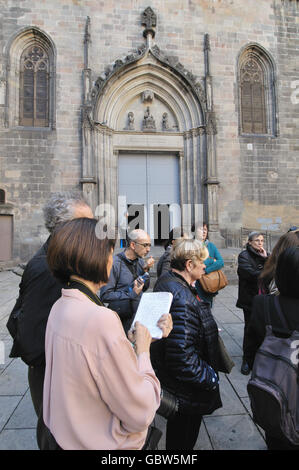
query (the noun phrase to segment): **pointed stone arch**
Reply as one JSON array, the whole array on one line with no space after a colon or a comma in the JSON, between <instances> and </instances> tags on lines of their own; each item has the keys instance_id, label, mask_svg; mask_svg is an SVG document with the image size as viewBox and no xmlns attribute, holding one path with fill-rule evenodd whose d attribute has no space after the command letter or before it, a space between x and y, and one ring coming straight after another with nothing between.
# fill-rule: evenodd
<instances>
[{"instance_id":1,"label":"pointed stone arch","mask_svg":"<svg viewBox=\"0 0 299 470\"><path fill-rule=\"evenodd\" d=\"M214 115L206 108L206 99L203 85L175 59L166 57L157 46L151 47L144 46L135 53L118 60L113 64L96 80L95 85L87 95L83 111L83 188L86 196L94 207L100 204L111 204L117 212L118 164L118 154L122 151L145 151L174 152L179 156L181 208L188 204L191 208L187 215L182 209L183 224L188 225L195 217L195 205L203 204L205 218L208 212L208 200L206 187L204 181L208 179L207 166L207 134L216 133ZM154 125L148 128L143 127L147 108ZM149 99L143 99L146 92Z\"/></svg>"}]
</instances>

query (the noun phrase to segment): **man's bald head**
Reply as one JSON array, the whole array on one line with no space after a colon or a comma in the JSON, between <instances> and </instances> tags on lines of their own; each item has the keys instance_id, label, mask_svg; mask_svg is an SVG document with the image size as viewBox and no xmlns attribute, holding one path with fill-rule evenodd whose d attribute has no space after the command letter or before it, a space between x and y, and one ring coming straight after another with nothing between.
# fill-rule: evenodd
<instances>
[{"instance_id":1,"label":"man's bald head","mask_svg":"<svg viewBox=\"0 0 299 470\"><path fill-rule=\"evenodd\" d=\"M134 229L128 234L129 242L132 241L137 241L145 239L149 239L149 235L144 230L140 229Z\"/></svg>"}]
</instances>

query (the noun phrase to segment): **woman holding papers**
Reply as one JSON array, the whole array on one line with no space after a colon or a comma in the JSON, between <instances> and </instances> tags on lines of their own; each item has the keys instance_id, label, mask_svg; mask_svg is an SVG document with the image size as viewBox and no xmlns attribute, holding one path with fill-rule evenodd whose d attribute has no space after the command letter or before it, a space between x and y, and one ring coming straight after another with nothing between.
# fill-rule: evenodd
<instances>
[{"instance_id":1,"label":"woman holding papers","mask_svg":"<svg viewBox=\"0 0 299 470\"><path fill-rule=\"evenodd\" d=\"M173 329L168 337L152 344L151 349L151 357L154 368L161 383L162 388L177 396L179 403L178 412L172 417L168 418L166 434L166 450L188 450L193 449L197 439L203 414L210 414L216 409L222 406L219 390L218 363L218 329L211 312L209 303L198 300L196 289L192 286L204 273L204 261L208 255L208 250L201 241L194 239L180 239L175 242L171 257L171 271L163 273L157 281L154 288L155 292L164 291L173 293L173 299L170 311L173 321Z\"/></svg>"},{"instance_id":2,"label":"woman holding papers","mask_svg":"<svg viewBox=\"0 0 299 470\"><path fill-rule=\"evenodd\" d=\"M149 355L149 350L152 339L147 329L138 322L128 341L120 319L116 313L104 306L96 294L101 286L107 282L112 265L115 240L96 238L96 219L79 218L66 223L59 227L51 238L48 251L48 264L55 277L68 282L68 288L62 289L62 295L52 308L47 325L45 346L46 362L43 403L43 414L45 423L56 440L56 448L76 450L125 449L139 450L143 447L149 426L160 403L160 384L152 368ZM171 326L168 314L162 321L163 334L167 335L166 328Z\"/></svg>"}]
</instances>

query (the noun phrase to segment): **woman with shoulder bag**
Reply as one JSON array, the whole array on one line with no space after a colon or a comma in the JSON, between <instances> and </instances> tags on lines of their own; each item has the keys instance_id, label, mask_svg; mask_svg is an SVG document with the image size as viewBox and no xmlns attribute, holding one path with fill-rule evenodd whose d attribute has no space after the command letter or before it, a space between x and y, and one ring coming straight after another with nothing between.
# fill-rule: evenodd
<instances>
[{"instance_id":1,"label":"woman with shoulder bag","mask_svg":"<svg viewBox=\"0 0 299 470\"><path fill-rule=\"evenodd\" d=\"M151 357L153 366L160 381L162 388L176 396L179 404L177 413L167 419L166 440L166 450L186 450L193 449L198 437L202 416L211 413L216 409L222 406L219 390L218 361L219 357L218 340L218 329L215 321L212 316L209 304L198 299L196 290L193 286L194 282L204 273L204 261L208 255L207 249L200 241L191 239L177 239L171 254L171 271L166 272L160 276L154 287L155 292L163 291L173 293L173 299L170 310L173 321L173 329L169 336L151 345Z\"/></svg>"},{"instance_id":2,"label":"woman with shoulder bag","mask_svg":"<svg viewBox=\"0 0 299 470\"><path fill-rule=\"evenodd\" d=\"M212 272L220 269L224 267L224 262L222 257L220 253L215 244L214 244L208 240L208 226L206 222L203 222L203 224L198 226L195 233L195 238L203 242L207 248L209 255L204 262L205 266L205 274L208 274ZM200 282L200 280L196 280L195 286L198 293L200 299L206 302L209 302L212 308L214 298L218 292L213 293L209 293L204 290Z\"/></svg>"}]
</instances>

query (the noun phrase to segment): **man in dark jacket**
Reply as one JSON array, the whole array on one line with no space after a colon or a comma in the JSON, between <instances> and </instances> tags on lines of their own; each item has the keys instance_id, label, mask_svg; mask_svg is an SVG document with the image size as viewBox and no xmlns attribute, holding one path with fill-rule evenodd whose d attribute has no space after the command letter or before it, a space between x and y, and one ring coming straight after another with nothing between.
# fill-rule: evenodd
<instances>
[{"instance_id":1,"label":"man in dark jacket","mask_svg":"<svg viewBox=\"0 0 299 470\"><path fill-rule=\"evenodd\" d=\"M135 313L139 304L142 292L147 290L150 283L149 278L143 282L138 282L137 278L144 275L154 265L154 260L151 256L145 263L144 259L150 251L151 243L149 235L144 231L140 229L136 229L129 234L128 241L128 247L122 252L114 256L113 264L108 283L100 290L100 297L103 302L108 303L108 307L117 312L123 324L126 333L130 327Z\"/></svg>"},{"instance_id":2,"label":"man in dark jacket","mask_svg":"<svg viewBox=\"0 0 299 470\"><path fill-rule=\"evenodd\" d=\"M264 237L262 233L258 232L250 232L246 249L241 252L238 257L238 271L239 283L238 298L236 306L243 309L244 315L244 326L243 349L243 359L241 369L241 374L248 375L250 372L250 368L247 361L246 354L248 339L248 328L251 315L253 297L258 294L258 278L263 268L268 255L263 246L264 242Z\"/></svg>"},{"instance_id":3,"label":"man in dark jacket","mask_svg":"<svg viewBox=\"0 0 299 470\"><path fill-rule=\"evenodd\" d=\"M21 357L28 366L28 379L32 401L38 418L37 429L37 441L40 449L46 451L49 439L48 431L43 422L42 408L44 375L45 371L45 350L44 346L47 321L52 306L61 295L62 284L53 277L48 267L47 260L47 253L50 237L27 264L24 271L19 288L19 296L11 314L10 320L14 314L18 315L17 328L17 334L11 331L9 320L7 326L14 339L10 357ZM43 209L46 227L50 233L62 222L79 217L86 217L93 218L92 211L80 194L68 192L53 194Z\"/></svg>"}]
</instances>

